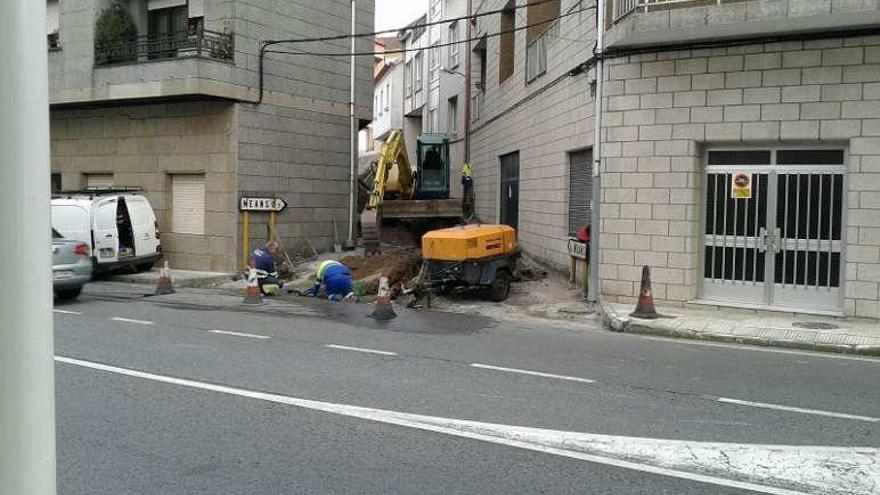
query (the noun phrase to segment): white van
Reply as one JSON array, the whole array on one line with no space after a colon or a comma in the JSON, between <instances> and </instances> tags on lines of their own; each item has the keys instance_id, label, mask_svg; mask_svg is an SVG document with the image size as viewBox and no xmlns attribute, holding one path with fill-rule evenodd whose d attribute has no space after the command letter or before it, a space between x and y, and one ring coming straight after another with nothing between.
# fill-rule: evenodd
<instances>
[{"instance_id":1,"label":"white van","mask_svg":"<svg viewBox=\"0 0 880 495\"><path fill-rule=\"evenodd\" d=\"M79 240L90 246L95 271L105 271L117 268L132 268L138 271L148 271L162 255L160 230L152 207L146 198L127 188L96 188L78 192L65 193L52 199L52 227L66 238Z\"/></svg>"}]
</instances>

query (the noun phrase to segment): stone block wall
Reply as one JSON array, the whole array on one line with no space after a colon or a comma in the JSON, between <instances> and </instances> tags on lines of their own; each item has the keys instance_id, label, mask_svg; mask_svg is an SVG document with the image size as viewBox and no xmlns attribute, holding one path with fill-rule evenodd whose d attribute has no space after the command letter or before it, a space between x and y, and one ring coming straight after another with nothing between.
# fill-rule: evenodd
<instances>
[{"instance_id":1,"label":"stone block wall","mask_svg":"<svg viewBox=\"0 0 880 495\"><path fill-rule=\"evenodd\" d=\"M609 301L633 302L638 294L641 265L654 266L653 288L655 298L670 303L682 303L698 298L702 241L700 220L703 206L704 149L708 145L750 144L768 146L783 144L839 144L848 148L848 199L846 215L845 304L842 310L849 315L880 317L878 290L880 282L880 186L880 36L854 37L752 44L719 48L667 51L609 58L605 104L601 264L602 294Z\"/></svg>"}]
</instances>

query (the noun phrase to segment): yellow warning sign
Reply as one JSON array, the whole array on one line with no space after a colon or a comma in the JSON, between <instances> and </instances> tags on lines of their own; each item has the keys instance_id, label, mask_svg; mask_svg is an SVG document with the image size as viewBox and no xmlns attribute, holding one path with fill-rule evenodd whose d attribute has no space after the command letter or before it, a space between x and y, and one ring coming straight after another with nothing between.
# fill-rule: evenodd
<instances>
[{"instance_id":1,"label":"yellow warning sign","mask_svg":"<svg viewBox=\"0 0 880 495\"><path fill-rule=\"evenodd\" d=\"M731 197L733 199L752 199L752 178L750 173L738 172L733 174L732 180Z\"/></svg>"}]
</instances>

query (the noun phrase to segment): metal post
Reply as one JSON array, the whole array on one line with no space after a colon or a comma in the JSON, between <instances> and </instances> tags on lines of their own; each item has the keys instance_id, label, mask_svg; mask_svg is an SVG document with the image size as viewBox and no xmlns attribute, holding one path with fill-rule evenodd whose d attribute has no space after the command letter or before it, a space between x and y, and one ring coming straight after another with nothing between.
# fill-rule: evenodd
<instances>
[{"instance_id":1,"label":"metal post","mask_svg":"<svg viewBox=\"0 0 880 495\"><path fill-rule=\"evenodd\" d=\"M0 77L0 166L5 178L0 184L0 231L4 232L5 242L0 243L0 309L3 321L0 325L0 488L5 494L55 495L55 453L52 291L51 283L49 114L45 3L28 0L7 0L0 3Z\"/></svg>"},{"instance_id":2,"label":"metal post","mask_svg":"<svg viewBox=\"0 0 880 495\"><path fill-rule=\"evenodd\" d=\"M464 135L464 163L471 163L470 153L471 143L470 128L471 130L472 80L472 58L471 43L469 40L465 48L465 112ZM466 39L470 40L472 37L472 28L473 0L468 0L467 5Z\"/></svg>"},{"instance_id":3,"label":"metal post","mask_svg":"<svg viewBox=\"0 0 880 495\"><path fill-rule=\"evenodd\" d=\"M597 0L596 51L596 81L594 103L594 139L592 153L593 157L592 172L592 192L591 209L589 287L588 301L595 304L600 301L599 274L599 250L601 223L600 209L602 196L600 169L601 165L602 108L604 85L604 45L606 2L602 0Z\"/></svg>"},{"instance_id":4,"label":"metal post","mask_svg":"<svg viewBox=\"0 0 880 495\"><path fill-rule=\"evenodd\" d=\"M356 0L351 0L351 46L350 69L350 100L349 104L350 116L350 188L348 238L346 248L353 249L356 245L357 187L358 141L358 127L355 115L356 89L356 26Z\"/></svg>"}]
</instances>

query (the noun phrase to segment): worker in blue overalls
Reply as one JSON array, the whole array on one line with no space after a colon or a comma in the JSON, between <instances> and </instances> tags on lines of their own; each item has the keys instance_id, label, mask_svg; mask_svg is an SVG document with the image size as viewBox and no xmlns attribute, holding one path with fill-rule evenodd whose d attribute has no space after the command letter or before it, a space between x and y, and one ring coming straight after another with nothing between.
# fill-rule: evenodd
<instances>
[{"instance_id":1,"label":"worker in blue overalls","mask_svg":"<svg viewBox=\"0 0 880 495\"><path fill-rule=\"evenodd\" d=\"M320 264L316 273L315 286L305 294L314 298L319 294L322 283L324 285L326 296L331 300L338 301L343 299L351 293L352 287L351 272L347 266L335 260L326 260Z\"/></svg>"},{"instance_id":2,"label":"worker in blue overalls","mask_svg":"<svg viewBox=\"0 0 880 495\"><path fill-rule=\"evenodd\" d=\"M280 288L283 287L283 283L279 278L275 262L275 256L278 255L281 249L280 244L274 241L270 241L264 246L254 251L251 257L251 259L256 269L258 283L262 294L267 295L277 295Z\"/></svg>"}]
</instances>

